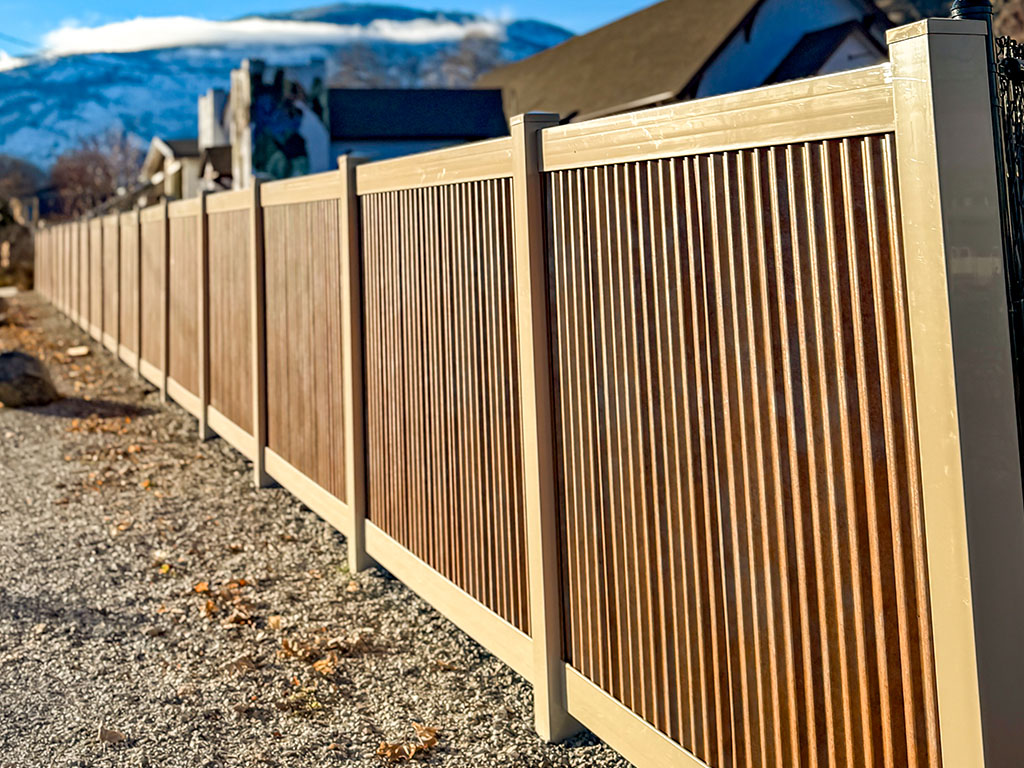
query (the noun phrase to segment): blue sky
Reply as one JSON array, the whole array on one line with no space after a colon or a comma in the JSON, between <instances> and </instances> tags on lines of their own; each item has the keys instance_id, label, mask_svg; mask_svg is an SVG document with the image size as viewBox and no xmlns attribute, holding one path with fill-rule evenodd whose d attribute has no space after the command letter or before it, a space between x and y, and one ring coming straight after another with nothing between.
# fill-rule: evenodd
<instances>
[{"instance_id":1,"label":"blue sky","mask_svg":"<svg viewBox=\"0 0 1024 768\"><path fill-rule=\"evenodd\" d=\"M185 15L213 19L228 19L251 13L281 11L326 4L331 0L222 0L213 4L208 0L187 0L166 4L140 6L137 0L111 0L93 5L74 0L0 0L0 34L10 35L35 45L39 44L45 34L69 22L82 26L91 26L129 19L139 16ZM534 18L558 24L578 33L594 28L649 4L654 1L618 0L516 0L497 3L486 0L443 0L436 2L413 0L390 0L395 4L429 9L442 8L449 10L473 11L498 16L510 15L519 18ZM0 38L0 48L12 54L25 52L13 42Z\"/></svg>"}]
</instances>

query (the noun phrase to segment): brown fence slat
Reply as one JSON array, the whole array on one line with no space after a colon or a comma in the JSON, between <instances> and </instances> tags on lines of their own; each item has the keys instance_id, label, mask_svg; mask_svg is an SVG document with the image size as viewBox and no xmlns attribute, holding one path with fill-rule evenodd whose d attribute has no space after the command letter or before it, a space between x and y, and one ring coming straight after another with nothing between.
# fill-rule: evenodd
<instances>
[{"instance_id":1,"label":"brown fence slat","mask_svg":"<svg viewBox=\"0 0 1024 768\"><path fill-rule=\"evenodd\" d=\"M169 364L168 375L193 395L199 396L199 249L197 220L194 215L170 217L168 224L170 270L169 275Z\"/></svg>"},{"instance_id":2,"label":"brown fence slat","mask_svg":"<svg viewBox=\"0 0 1024 768\"><path fill-rule=\"evenodd\" d=\"M925 581L921 520L908 392L897 383L910 380L892 145L890 135L554 172L547 175L552 329L566 624L565 653L573 667L710 765L798 766L933 766L936 758L934 687L926 606L914 585Z\"/></svg>"},{"instance_id":3,"label":"brown fence slat","mask_svg":"<svg viewBox=\"0 0 1024 768\"><path fill-rule=\"evenodd\" d=\"M521 469L517 358L511 242L511 182L504 178L458 184L383 192L362 196L367 400L368 503L370 521L515 627L529 632Z\"/></svg>"},{"instance_id":4,"label":"brown fence slat","mask_svg":"<svg viewBox=\"0 0 1024 768\"><path fill-rule=\"evenodd\" d=\"M127 351L137 355L139 351L139 300L140 250L138 212L133 212L120 215L120 283L119 287L120 303L119 309L120 335L120 344Z\"/></svg>"},{"instance_id":5,"label":"brown fence slat","mask_svg":"<svg viewBox=\"0 0 1024 768\"><path fill-rule=\"evenodd\" d=\"M250 210L209 213L209 277L210 303L209 307L210 371L210 402L213 407L250 435L253 429L251 340L250 255Z\"/></svg>"},{"instance_id":6,"label":"brown fence slat","mask_svg":"<svg viewBox=\"0 0 1024 768\"><path fill-rule=\"evenodd\" d=\"M338 499L345 501L342 345L331 340L339 338L342 321L338 201L330 199L268 206L263 210L266 266L267 446L292 466Z\"/></svg>"}]
</instances>

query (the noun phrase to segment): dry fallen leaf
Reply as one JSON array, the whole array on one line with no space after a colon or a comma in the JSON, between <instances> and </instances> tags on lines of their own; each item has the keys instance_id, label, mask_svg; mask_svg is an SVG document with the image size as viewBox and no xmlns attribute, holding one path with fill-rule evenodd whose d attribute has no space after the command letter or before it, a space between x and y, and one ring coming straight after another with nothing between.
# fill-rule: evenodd
<instances>
[{"instance_id":1,"label":"dry fallen leaf","mask_svg":"<svg viewBox=\"0 0 1024 768\"><path fill-rule=\"evenodd\" d=\"M360 584L356 581L350 581L346 588L348 592L352 593L359 592L361 588Z\"/></svg>"},{"instance_id":2,"label":"dry fallen leaf","mask_svg":"<svg viewBox=\"0 0 1024 768\"><path fill-rule=\"evenodd\" d=\"M377 750L377 755L389 762L409 761L419 752L428 750L437 744L437 738L438 728L427 726L420 723L412 722L418 743L410 742L401 742L391 743L382 741Z\"/></svg>"},{"instance_id":3,"label":"dry fallen leaf","mask_svg":"<svg viewBox=\"0 0 1024 768\"><path fill-rule=\"evenodd\" d=\"M203 608L204 612L207 617L211 617L219 610L215 602L211 599L207 599Z\"/></svg>"},{"instance_id":4,"label":"dry fallen leaf","mask_svg":"<svg viewBox=\"0 0 1024 768\"><path fill-rule=\"evenodd\" d=\"M272 615L267 617L267 623L268 627L275 630L279 630L282 625L282 616L278 615Z\"/></svg>"},{"instance_id":5,"label":"dry fallen leaf","mask_svg":"<svg viewBox=\"0 0 1024 768\"><path fill-rule=\"evenodd\" d=\"M101 742L114 744L125 740L125 735L120 731L113 729L108 729L101 725L99 727L98 737Z\"/></svg>"},{"instance_id":6,"label":"dry fallen leaf","mask_svg":"<svg viewBox=\"0 0 1024 768\"><path fill-rule=\"evenodd\" d=\"M209 593L209 583L206 581L199 581L194 587L195 592L200 594Z\"/></svg>"},{"instance_id":7,"label":"dry fallen leaf","mask_svg":"<svg viewBox=\"0 0 1024 768\"><path fill-rule=\"evenodd\" d=\"M320 674L328 677L334 674L337 668L338 656L336 652L330 651L326 656L314 662L312 666Z\"/></svg>"},{"instance_id":8,"label":"dry fallen leaf","mask_svg":"<svg viewBox=\"0 0 1024 768\"><path fill-rule=\"evenodd\" d=\"M250 655L240 655L225 665L225 670L230 672L241 673L257 669L257 665Z\"/></svg>"},{"instance_id":9,"label":"dry fallen leaf","mask_svg":"<svg viewBox=\"0 0 1024 768\"><path fill-rule=\"evenodd\" d=\"M421 749L427 749L436 745L438 729L435 727L427 726L413 721L412 725L421 744Z\"/></svg>"}]
</instances>

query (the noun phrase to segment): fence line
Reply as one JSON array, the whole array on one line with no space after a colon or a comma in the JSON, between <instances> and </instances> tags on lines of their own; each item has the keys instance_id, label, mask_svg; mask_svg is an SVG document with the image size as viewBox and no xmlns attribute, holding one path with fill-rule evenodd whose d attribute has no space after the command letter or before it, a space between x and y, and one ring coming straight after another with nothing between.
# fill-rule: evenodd
<instances>
[{"instance_id":1,"label":"fence line","mask_svg":"<svg viewBox=\"0 0 1024 768\"><path fill-rule=\"evenodd\" d=\"M42 230L36 244L41 293L199 419L201 438L218 433L254 463L255 483L277 481L345 534L354 570L377 561L534 684L536 730L557 740L586 725L635 764L649 766L1011 766L1024 749L1019 731L1000 725L1024 720L1024 627L1004 609L1024 599L1024 525L991 142L984 23L932 19L890 32L891 64L571 125L549 115L520 115L506 138L364 165L341 157L339 170Z\"/></svg>"}]
</instances>

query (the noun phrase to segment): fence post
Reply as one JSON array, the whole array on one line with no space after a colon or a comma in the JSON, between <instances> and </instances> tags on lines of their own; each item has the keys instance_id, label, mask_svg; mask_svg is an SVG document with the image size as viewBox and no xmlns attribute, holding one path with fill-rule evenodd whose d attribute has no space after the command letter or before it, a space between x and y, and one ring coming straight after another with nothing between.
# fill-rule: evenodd
<instances>
[{"instance_id":1,"label":"fence post","mask_svg":"<svg viewBox=\"0 0 1024 768\"><path fill-rule=\"evenodd\" d=\"M161 203L162 225L162 245L163 249L162 260L162 266L161 357L161 384L160 389L162 402L168 402L168 394L167 385L169 369L170 334L170 278L169 207L168 201L165 196Z\"/></svg>"},{"instance_id":2,"label":"fence post","mask_svg":"<svg viewBox=\"0 0 1024 768\"><path fill-rule=\"evenodd\" d=\"M98 264L94 265L97 270L96 279L99 287L98 294L98 307L93 309L93 313L96 317L96 337L100 346L104 347L105 317L104 306L106 301L105 288L105 260L104 256L105 246L105 236L102 216L97 216L95 228L98 232L98 244L96 250Z\"/></svg>"},{"instance_id":3,"label":"fence post","mask_svg":"<svg viewBox=\"0 0 1024 768\"><path fill-rule=\"evenodd\" d=\"M373 561L366 553L365 542L366 496L366 460L363 343L362 261L361 257L359 203L357 195L355 172L358 162L349 155L338 157L339 181L339 223L341 254L344 397L346 503L349 514L348 561L350 572L357 572L370 566Z\"/></svg>"},{"instance_id":4,"label":"fence post","mask_svg":"<svg viewBox=\"0 0 1024 768\"><path fill-rule=\"evenodd\" d=\"M136 379L141 379L142 339L142 261L143 257L142 244L142 232L141 209L137 208L133 211L135 228L136 255L135 260L135 327L136 351L134 371Z\"/></svg>"},{"instance_id":5,"label":"fence post","mask_svg":"<svg viewBox=\"0 0 1024 768\"><path fill-rule=\"evenodd\" d=\"M114 356L119 359L122 335L121 322L121 305L123 298L121 291L121 257L123 244L121 234L121 213L114 213L115 225L116 247L114 291L115 298L114 321L115 325L114 334Z\"/></svg>"},{"instance_id":6,"label":"fence post","mask_svg":"<svg viewBox=\"0 0 1024 768\"><path fill-rule=\"evenodd\" d=\"M562 612L554 469L552 395L551 391L545 247L540 170L540 131L558 122L557 114L529 113L511 118L513 150L513 207L516 299L520 364L524 481L527 534L528 576L534 661L535 726L541 738L557 742L582 728L566 710L565 677L562 655Z\"/></svg>"},{"instance_id":7,"label":"fence post","mask_svg":"<svg viewBox=\"0 0 1024 768\"><path fill-rule=\"evenodd\" d=\"M80 328L88 335L91 316L91 258L90 235L88 218L83 218L78 222L79 234L79 289L80 293L79 324Z\"/></svg>"},{"instance_id":8,"label":"fence post","mask_svg":"<svg viewBox=\"0 0 1024 768\"><path fill-rule=\"evenodd\" d=\"M271 486L272 481L265 469L265 450L267 443L266 362L265 277L265 268L262 206L261 201L260 181L253 178L251 190L251 206L250 229L251 238L250 261L250 299L252 307L251 347L253 371L253 431L255 446L253 464L255 486L259 488Z\"/></svg>"},{"instance_id":9,"label":"fence post","mask_svg":"<svg viewBox=\"0 0 1024 768\"><path fill-rule=\"evenodd\" d=\"M1024 622L1015 608L1024 604L1024 521L997 178L989 86L985 22L930 19L889 31L888 40L893 72L896 142L909 326L928 570L941 749L944 766L1017 766L1024 751L1024 656Z\"/></svg>"},{"instance_id":10,"label":"fence post","mask_svg":"<svg viewBox=\"0 0 1024 768\"><path fill-rule=\"evenodd\" d=\"M209 322L209 250L208 243L207 190L201 190L199 197L199 210L197 216L198 238L198 300L199 306L198 329L198 343L199 379L198 384L200 404L200 412L198 420L198 433L200 442L211 439L214 435L208 424L210 365Z\"/></svg>"}]
</instances>

